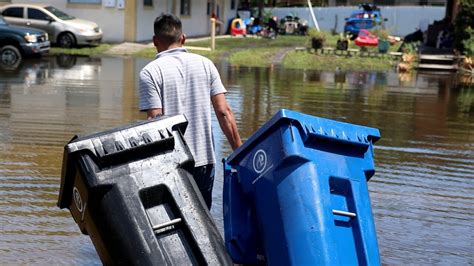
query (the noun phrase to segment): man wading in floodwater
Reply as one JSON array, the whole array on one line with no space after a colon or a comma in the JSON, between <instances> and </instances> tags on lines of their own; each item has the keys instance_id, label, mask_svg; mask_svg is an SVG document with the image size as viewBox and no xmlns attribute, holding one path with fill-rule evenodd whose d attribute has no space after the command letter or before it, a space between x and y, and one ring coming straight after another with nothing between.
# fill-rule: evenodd
<instances>
[{"instance_id":1,"label":"man wading in floodwater","mask_svg":"<svg viewBox=\"0 0 474 266\"><path fill-rule=\"evenodd\" d=\"M187 52L183 47L186 38L182 31L181 21L176 16L169 14L163 14L155 19L153 42L158 53L155 60L151 62L141 70L139 80L140 104L140 111L146 111L148 120L161 115L173 115L184 114L189 122L184 137L190 149L195 161L193 176L209 209L212 203L212 191L214 179L215 156L211 125L211 103L213 107L220 126L231 146L234 150L242 144L237 128L234 116L225 98L226 90L221 81L219 73L213 63L208 59L199 55Z\"/></svg>"}]
</instances>

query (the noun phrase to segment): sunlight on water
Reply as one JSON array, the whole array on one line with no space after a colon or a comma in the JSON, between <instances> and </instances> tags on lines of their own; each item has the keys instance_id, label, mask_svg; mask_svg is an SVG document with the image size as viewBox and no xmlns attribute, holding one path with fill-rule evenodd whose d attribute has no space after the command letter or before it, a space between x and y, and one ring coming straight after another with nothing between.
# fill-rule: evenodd
<instances>
[{"instance_id":1,"label":"sunlight on water","mask_svg":"<svg viewBox=\"0 0 474 266\"><path fill-rule=\"evenodd\" d=\"M474 123L473 108L474 88L460 86L452 75L421 73L400 76L396 73L294 71L277 68L257 68L233 67L223 64L218 66L228 91L227 98L234 111L241 135L245 140L282 107L313 115L381 129L382 138L375 146L376 175L368 182L382 262L389 265L420 264L464 265L472 263L474 196ZM60 58L48 57L26 61L18 69L11 71L0 70L0 222L0 264L101 264L90 237L82 235L68 211L58 209L57 203L64 145L75 135L87 135L144 119L144 115L139 113L136 87L138 71L149 61L135 59L71 57L64 56ZM212 213L219 228L223 233L222 204L222 171L220 158L230 156L231 150L214 119L214 133L218 160Z\"/></svg>"}]
</instances>

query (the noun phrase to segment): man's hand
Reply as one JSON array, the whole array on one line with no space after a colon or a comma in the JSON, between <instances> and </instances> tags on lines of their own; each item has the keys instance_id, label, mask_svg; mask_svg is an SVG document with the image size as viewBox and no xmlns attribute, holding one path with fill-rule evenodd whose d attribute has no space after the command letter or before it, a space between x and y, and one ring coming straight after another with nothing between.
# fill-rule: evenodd
<instances>
[{"instance_id":1,"label":"man's hand","mask_svg":"<svg viewBox=\"0 0 474 266\"><path fill-rule=\"evenodd\" d=\"M153 119L157 116L161 116L163 114L162 112L162 108L158 108L154 109L148 109L147 112L147 119Z\"/></svg>"}]
</instances>

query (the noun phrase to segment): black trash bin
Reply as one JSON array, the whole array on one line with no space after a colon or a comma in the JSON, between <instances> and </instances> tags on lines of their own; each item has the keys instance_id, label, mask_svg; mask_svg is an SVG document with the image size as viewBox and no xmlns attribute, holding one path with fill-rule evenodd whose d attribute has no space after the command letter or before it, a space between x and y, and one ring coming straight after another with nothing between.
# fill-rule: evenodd
<instances>
[{"instance_id":1,"label":"black trash bin","mask_svg":"<svg viewBox=\"0 0 474 266\"><path fill-rule=\"evenodd\" d=\"M104 264L157 265L224 265L232 263L225 249L223 240L219 233L190 173L194 166L194 160L183 138L187 123L186 117L182 115L146 121L80 138L76 136L65 147L63 161L61 183L58 205L61 208L68 208L83 234L89 235L101 259Z\"/></svg>"}]
</instances>

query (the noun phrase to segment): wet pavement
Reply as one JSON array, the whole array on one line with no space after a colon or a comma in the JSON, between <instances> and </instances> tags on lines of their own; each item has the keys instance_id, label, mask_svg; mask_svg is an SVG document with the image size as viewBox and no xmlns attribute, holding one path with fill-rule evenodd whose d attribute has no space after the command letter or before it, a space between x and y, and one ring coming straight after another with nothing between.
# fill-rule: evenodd
<instances>
[{"instance_id":1,"label":"wet pavement","mask_svg":"<svg viewBox=\"0 0 474 266\"><path fill-rule=\"evenodd\" d=\"M383 137L375 146L375 161L376 173L369 183L370 196L375 220L382 263L388 265L415 264L468 265L472 263L474 195L474 87L460 84L459 78L451 74L422 72L402 75L394 72L322 72L266 68L232 67L224 62L217 65L228 91L227 98L234 111L241 135L245 140L281 108L285 108L326 118L379 128ZM59 188L64 145L75 135L86 135L131 123L145 118L138 110L137 86L139 70L150 60L112 57L95 58L67 56L53 56L22 61L18 66L0 69L0 211L0 264L69 264L88 265L101 264L89 236L82 235L68 211L58 209L56 205ZM222 170L218 163L212 212L218 226L222 232ZM232 152L214 118L213 122L217 157L224 158Z\"/></svg>"}]
</instances>

